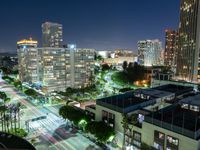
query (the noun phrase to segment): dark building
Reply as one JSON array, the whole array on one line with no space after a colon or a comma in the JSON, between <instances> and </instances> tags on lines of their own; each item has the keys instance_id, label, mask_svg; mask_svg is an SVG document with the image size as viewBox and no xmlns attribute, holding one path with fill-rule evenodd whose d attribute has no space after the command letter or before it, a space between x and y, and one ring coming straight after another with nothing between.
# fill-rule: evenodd
<instances>
[{"instance_id":1,"label":"dark building","mask_svg":"<svg viewBox=\"0 0 200 150\"><path fill-rule=\"evenodd\" d=\"M46 22L42 24L42 46L45 47L62 47L63 37L63 29L62 25L57 23Z\"/></svg>"},{"instance_id":2,"label":"dark building","mask_svg":"<svg viewBox=\"0 0 200 150\"><path fill-rule=\"evenodd\" d=\"M166 30L165 31L165 44L164 59L164 65L170 67L172 69L174 69L176 65L177 46L178 32L174 30L168 29Z\"/></svg>"}]
</instances>

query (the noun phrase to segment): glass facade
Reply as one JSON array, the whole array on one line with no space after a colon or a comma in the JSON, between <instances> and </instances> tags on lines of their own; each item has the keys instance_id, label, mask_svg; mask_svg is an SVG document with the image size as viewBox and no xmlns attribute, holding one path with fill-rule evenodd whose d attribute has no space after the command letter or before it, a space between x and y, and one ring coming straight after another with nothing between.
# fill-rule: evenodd
<instances>
[{"instance_id":1,"label":"glass facade","mask_svg":"<svg viewBox=\"0 0 200 150\"><path fill-rule=\"evenodd\" d=\"M177 63L177 74L180 79L183 80L195 82L199 81L200 77L200 61L199 57L200 41L199 43L200 37L200 32L199 28L200 24L199 5L199 0L181 0L180 13L179 34L178 50Z\"/></svg>"}]
</instances>

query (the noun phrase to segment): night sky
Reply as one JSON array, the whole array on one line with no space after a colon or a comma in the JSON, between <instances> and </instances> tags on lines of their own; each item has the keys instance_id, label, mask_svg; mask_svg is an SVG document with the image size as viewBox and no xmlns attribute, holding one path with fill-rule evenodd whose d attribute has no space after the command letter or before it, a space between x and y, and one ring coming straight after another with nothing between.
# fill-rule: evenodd
<instances>
[{"instance_id":1,"label":"night sky","mask_svg":"<svg viewBox=\"0 0 200 150\"><path fill-rule=\"evenodd\" d=\"M180 0L1 0L0 3L0 52L16 52L16 41L26 38L32 37L41 43L41 24L46 21L57 22L63 24L64 30L64 43L76 43L78 47L87 48L94 48L98 50L108 50L118 48L128 48L136 51L137 43L138 40L160 38L164 43L164 30L167 28L177 28L179 19L179 6Z\"/></svg>"}]
</instances>

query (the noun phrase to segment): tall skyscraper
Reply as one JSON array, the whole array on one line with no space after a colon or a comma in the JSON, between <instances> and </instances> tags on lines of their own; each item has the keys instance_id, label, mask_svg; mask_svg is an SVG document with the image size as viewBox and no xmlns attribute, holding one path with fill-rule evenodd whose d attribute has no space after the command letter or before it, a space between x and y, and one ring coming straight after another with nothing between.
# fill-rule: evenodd
<instances>
[{"instance_id":1,"label":"tall skyscraper","mask_svg":"<svg viewBox=\"0 0 200 150\"><path fill-rule=\"evenodd\" d=\"M155 39L157 40L149 40L139 41L138 44L138 61L140 65L148 66L152 66L155 65L153 66L163 65L161 58L162 50L162 44L159 40Z\"/></svg>"},{"instance_id":2,"label":"tall skyscraper","mask_svg":"<svg viewBox=\"0 0 200 150\"><path fill-rule=\"evenodd\" d=\"M177 66L177 74L179 78L180 79L189 81L194 82L200 82L200 56L199 58L200 52L200 13L200 0L181 0L180 11L179 35L178 49Z\"/></svg>"},{"instance_id":3,"label":"tall skyscraper","mask_svg":"<svg viewBox=\"0 0 200 150\"><path fill-rule=\"evenodd\" d=\"M57 23L46 22L42 24L42 46L45 47L55 47L57 48L62 47L63 37L63 29L62 25Z\"/></svg>"},{"instance_id":4,"label":"tall skyscraper","mask_svg":"<svg viewBox=\"0 0 200 150\"><path fill-rule=\"evenodd\" d=\"M22 82L26 81L31 82L37 82L38 80L38 71L37 69L38 63L37 59L38 55L37 50L37 46L38 42L31 39L31 38L28 40L22 40L18 42L17 43L18 62L19 78Z\"/></svg>"},{"instance_id":5,"label":"tall skyscraper","mask_svg":"<svg viewBox=\"0 0 200 150\"><path fill-rule=\"evenodd\" d=\"M166 29L165 32L165 43L164 58L164 65L169 67L174 70L175 67L176 69L176 60L177 52L178 36L178 32L174 30L168 29Z\"/></svg>"}]
</instances>

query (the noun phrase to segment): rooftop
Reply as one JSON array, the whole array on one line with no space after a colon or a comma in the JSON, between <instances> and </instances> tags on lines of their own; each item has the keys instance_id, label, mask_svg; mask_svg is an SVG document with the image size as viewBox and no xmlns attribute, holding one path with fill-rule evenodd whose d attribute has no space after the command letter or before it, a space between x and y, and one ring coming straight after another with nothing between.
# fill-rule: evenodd
<instances>
[{"instance_id":1,"label":"rooftop","mask_svg":"<svg viewBox=\"0 0 200 150\"><path fill-rule=\"evenodd\" d=\"M30 39L25 39L17 42L18 45L25 44L38 44L38 41L34 40L33 41L31 37Z\"/></svg>"},{"instance_id":2,"label":"rooftop","mask_svg":"<svg viewBox=\"0 0 200 150\"><path fill-rule=\"evenodd\" d=\"M159 98L168 96L173 94L173 93L166 91L159 90L155 89L139 89L134 92L138 93L141 93L145 95L147 95L153 98Z\"/></svg>"},{"instance_id":3,"label":"rooftop","mask_svg":"<svg viewBox=\"0 0 200 150\"><path fill-rule=\"evenodd\" d=\"M192 111L188 109L183 109L180 104L175 104L160 110L159 111L150 113L149 115L145 116L145 121L147 122L155 125L172 131L189 137L195 139L199 138L200 136L199 131L200 127L199 112Z\"/></svg>"},{"instance_id":4,"label":"rooftop","mask_svg":"<svg viewBox=\"0 0 200 150\"><path fill-rule=\"evenodd\" d=\"M129 92L122 94L100 99L98 99L96 103L101 106L109 108L109 109L117 111L122 113L126 113L142 108L156 103L156 100L155 100L148 98L141 98L134 96L134 92Z\"/></svg>"},{"instance_id":5,"label":"rooftop","mask_svg":"<svg viewBox=\"0 0 200 150\"><path fill-rule=\"evenodd\" d=\"M191 105L198 106L200 107L200 94L194 96L190 96L180 101L181 104L187 104Z\"/></svg>"},{"instance_id":6,"label":"rooftop","mask_svg":"<svg viewBox=\"0 0 200 150\"><path fill-rule=\"evenodd\" d=\"M168 92L175 93L176 96L178 96L187 92L189 92L193 91L193 87L187 86L178 85L172 84L168 84L166 85L165 85L153 88L154 89L161 91L162 91Z\"/></svg>"}]
</instances>

